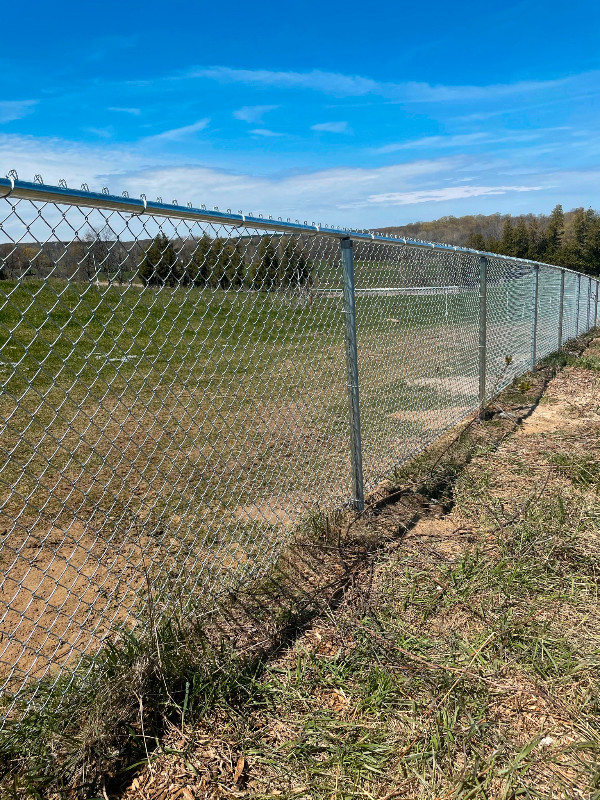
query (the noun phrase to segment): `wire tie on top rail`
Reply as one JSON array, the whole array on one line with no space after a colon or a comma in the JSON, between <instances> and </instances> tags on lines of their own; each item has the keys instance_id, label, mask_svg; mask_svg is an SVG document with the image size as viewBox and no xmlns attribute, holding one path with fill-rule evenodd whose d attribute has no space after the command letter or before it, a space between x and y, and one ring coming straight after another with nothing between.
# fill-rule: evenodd
<instances>
[{"instance_id":1,"label":"wire tie on top rail","mask_svg":"<svg viewBox=\"0 0 600 800\"><path fill-rule=\"evenodd\" d=\"M14 179L10 173L6 176L9 181L10 181L11 185L7 193L2 195L0 195L0 199L8 198L12 193L14 191L15 183Z\"/></svg>"},{"instance_id":2,"label":"wire tie on top rail","mask_svg":"<svg viewBox=\"0 0 600 800\"><path fill-rule=\"evenodd\" d=\"M144 206L143 209L138 212L131 212L132 216L140 216L145 213L147 212L147 199L145 194L140 194L140 198L143 202Z\"/></svg>"}]
</instances>

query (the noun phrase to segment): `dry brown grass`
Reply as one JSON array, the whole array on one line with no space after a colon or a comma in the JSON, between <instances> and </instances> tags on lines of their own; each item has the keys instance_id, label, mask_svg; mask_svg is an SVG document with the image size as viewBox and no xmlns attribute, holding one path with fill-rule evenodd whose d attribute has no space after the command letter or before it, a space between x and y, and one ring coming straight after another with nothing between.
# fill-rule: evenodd
<instances>
[{"instance_id":1,"label":"dry brown grass","mask_svg":"<svg viewBox=\"0 0 600 800\"><path fill-rule=\"evenodd\" d=\"M507 393L486 425L469 426L459 442L463 455L440 443L373 498L366 515L342 525L341 540L380 542L347 572L342 594L288 647L248 681L246 675L226 698L192 721L172 721L161 745L121 796L128 799L237 797L322 799L339 798L593 798L600 796L600 727L598 723L600 616L598 612L600 439L600 372L600 340L595 340L583 358L556 375L533 414L526 416L527 398ZM467 469L463 470L465 439L471 437ZM519 413L522 417L513 434L510 429Z\"/></svg>"},{"instance_id":2,"label":"dry brown grass","mask_svg":"<svg viewBox=\"0 0 600 800\"><path fill-rule=\"evenodd\" d=\"M468 420L404 468L370 497L364 515L314 516L266 578L233 596L201 631L175 611L173 629L156 631L156 640L115 654L108 663L110 693L88 693L88 718L78 709L33 763L9 750L14 775L13 798L35 790L41 795L122 797L132 800L229 797L288 798L422 797L427 798L593 797L597 780L597 653L600 629L597 612L598 456L597 344L581 360L575 354L563 360L574 363L552 380L540 404L535 406L556 368L553 363L535 373L525 394L511 387L490 410L484 424Z\"/></svg>"}]
</instances>

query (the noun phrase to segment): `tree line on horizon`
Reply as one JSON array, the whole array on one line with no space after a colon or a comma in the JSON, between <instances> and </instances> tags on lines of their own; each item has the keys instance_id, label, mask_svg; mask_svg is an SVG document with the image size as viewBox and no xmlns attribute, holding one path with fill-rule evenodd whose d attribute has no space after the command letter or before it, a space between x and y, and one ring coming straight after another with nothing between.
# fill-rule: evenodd
<instances>
[{"instance_id":1,"label":"tree line on horizon","mask_svg":"<svg viewBox=\"0 0 600 800\"><path fill-rule=\"evenodd\" d=\"M185 286L208 287L221 289L240 288L268 291L283 289L308 287L312 282L313 266L296 237L262 237L249 260L237 240L217 237L213 238L205 234L199 239L188 244L187 252L183 247L178 253L173 243L161 231L153 240L140 262L138 274L144 284L150 286Z\"/></svg>"},{"instance_id":2,"label":"tree line on horizon","mask_svg":"<svg viewBox=\"0 0 600 800\"><path fill-rule=\"evenodd\" d=\"M128 242L115 237L110 229L95 230L91 227L83 236L70 242L54 241L39 243L0 244L0 279L44 278L52 277L75 281L105 280L121 283L136 278L148 286L191 286L223 289L236 288L269 291L310 287L314 284L316 268L301 237L289 234L248 236L231 238L208 236L169 239L162 231L151 239ZM465 246L482 251L555 264L596 276L600 276L600 214L592 209L579 208L566 212L558 204L549 215L469 215L461 217L446 216L431 222L418 222L399 227L377 229L382 233ZM319 249L321 261L339 256L337 242L327 241ZM361 256L364 262L380 259L379 253Z\"/></svg>"},{"instance_id":3,"label":"tree line on horizon","mask_svg":"<svg viewBox=\"0 0 600 800\"><path fill-rule=\"evenodd\" d=\"M299 236L255 236L245 240L204 235L186 239L170 239L161 231L152 239L130 243L114 239L108 230L89 230L83 238L69 243L55 242L36 244L0 245L0 280L52 277L75 281L107 280L119 283L138 277L145 286L190 286L220 289L241 288L266 291L309 288L314 280L314 266Z\"/></svg>"},{"instance_id":4,"label":"tree line on horizon","mask_svg":"<svg viewBox=\"0 0 600 800\"><path fill-rule=\"evenodd\" d=\"M596 276L600 275L600 214L592 209L577 208L567 212L558 203L549 215L468 215L461 217L444 217L431 222L412 223L408 225L384 229L380 231L414 238L427 239L499 254L555 264Z\"/></svg>"}]
</instances>

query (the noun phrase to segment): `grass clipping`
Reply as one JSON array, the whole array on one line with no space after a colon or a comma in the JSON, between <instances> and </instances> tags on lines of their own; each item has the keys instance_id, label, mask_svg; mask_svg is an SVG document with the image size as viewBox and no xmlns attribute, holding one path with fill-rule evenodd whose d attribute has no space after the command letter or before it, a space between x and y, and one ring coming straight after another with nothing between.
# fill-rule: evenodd
<instances>
[{"instance_id":1,"label":"grass clipping","mask_svg":"<svg viewBox=\"0 0 600 800\"><path fill-rule=\"evenodd\" d=\"M142 693L129 699L140 711L128 728L128 740L137 744L127 764L115 756L113 769L94 772L98 796L149 800L236 797L324 800L355 798L600 798L600 615L598 608L600 516L600 339L583 354L561 355L502 394L481 423L471 421L404 467L370 501L364 515L325 520L257 588L230 598L218 624L202 631L203 653L177 674L177 660L168 674L162 662L152 699ZM88 781L64 785L64 794L94 796ZM36 786L32 772L27 782L14 779L13 796L23 796Z\"/></svg>"}]
</instances>

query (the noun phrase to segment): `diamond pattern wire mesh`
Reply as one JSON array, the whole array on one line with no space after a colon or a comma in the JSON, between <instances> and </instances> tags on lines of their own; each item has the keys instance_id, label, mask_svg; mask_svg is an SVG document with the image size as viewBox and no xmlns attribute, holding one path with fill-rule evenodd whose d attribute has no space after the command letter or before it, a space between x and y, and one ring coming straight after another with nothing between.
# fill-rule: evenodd
<instances>
[{"instance_id":1,"label":"diamond pattern wire mesh","mask_svg":"<svg viewBox=\"0 0 600 800\"><path fill-rule=\"evenodd\" d=\"M266 571L296 525L312 511L342 506L351 496L341 255L338 238L231 223L104 210L100 207L11 198L0 201L0 373L3 388L0 412L0 524L2 576L0 603L0 684L4 693L4 716L10 715L22 691L41 679L58 682L120 631L141 625L149 593L157 608L201 615L210 609L217 595ZM353 244L365 487L371 490L389 471L478 407L479 255L365 240ZM534 266L488 257L486 386L488 397L530 367ZM557 349L561 270L539 266L537 358ZM593 325L596 283L568 271L565 275L563 342Z\"/></svg>"},{"instance_id":2,"label":"diamond pattern wire mesh","mask_svg":"<svg viewBox=\"0 0 600 800\"><path fill-rule=\"evenodd\" d=\"M487 349L486 394L488 398L529 369L531 361L532 312L535 272L532 265L489 258L487 297Z\"/></svg>"},{"instance_id":3,"label":"diamond pattern wire mesh","mask_svg":"<svg viewBox=\"0 0 600 800\"><path fill-rule=\"evenodd\" d=\"M371 488L395 466L463 417L478 403L478 362L477 347L479 298L479 261L477 256L406 248L368 243L355 245L357 326L364 470L366 489Z\"/></svg>"},{"instance_id":4,"label":"diamond pattern wire mesh","mask_svg":"<svg viewBox=\"0 0 600 800\"><path fill-rule=\"evenodd\" d=\"M577 295L578 277L577 275L570 273L565 275L564 304L564 318L563 325L565 341L576 336L578 331L578 313L577 309L578 301Z\"/></svg>"}]
</instances>

